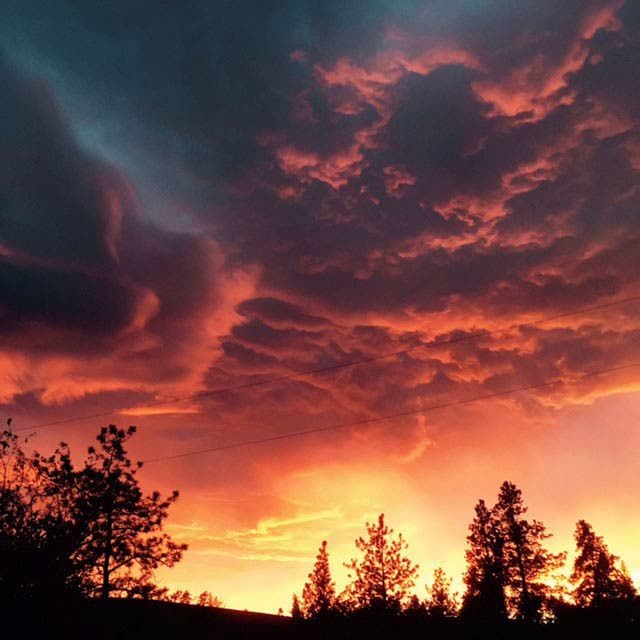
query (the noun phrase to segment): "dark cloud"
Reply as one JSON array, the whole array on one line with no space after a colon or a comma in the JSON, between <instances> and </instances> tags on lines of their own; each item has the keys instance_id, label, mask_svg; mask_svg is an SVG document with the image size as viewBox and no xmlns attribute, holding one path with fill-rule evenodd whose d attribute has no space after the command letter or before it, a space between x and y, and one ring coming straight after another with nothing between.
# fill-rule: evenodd
<instances>
[{"instance_id":1,"label":"dark cloud","mask_svg":"<svg viewBox=\"0 0 640 640\"><path fill-rule=\"evenodd\" d=\"M321 334L318 332L305 331L297 329L276 329L258 320L252 320L248 322L234 326L233 331L233 336L248 343L252 343L275 349L282 348L298 348L303 347L309 340L321 338Z\"/></svg>"},{"instance_id":2,"label":"dark cloud","mask_svg":"<svg viewBox=\"0 0 640 640\"><path fill-rule=\"evenodd\" d=\"M218 282L221 265L216 247L204 238L162 230L144 219L132 187L118 169L86 152L76 141L47 85L21 72L4 60L0 72L3 99L2 134L2 176L0 180L0 328L5 346L34 354L50 352L85 354L114 353L127 359L132 375L174 378L185 373L184 365L172 365L170 356L193 338L193 328L188 326L206 309L215 309L218 300ZM144 334L149 345L142 350L148 359L162 351L165 363L161 371L134 364L142 349L132 346Z\"/></svg>"},{"instance_id":3,"label":"dark cloud","mask_svg":"<svg viewBox=\"0 0 640 640\"><path fill-rule=\"evenodd\" d=\"M73 141L50 93L43 84L23 78L5 62L0 70L4 113L1 120L4 140L0 200L2 207L1 232L3 254L0 268L3 296L2 324L5 331L16 331L21 326L35 323L105 335L117 333L133 319L140 294L133 283L118 275L116 248L111 243L119 223L108 206L109 184L115 181L110 169L83 153Z\"/></svg>"},{"instance_id":4,"label":"dark cloud","mask_svg":"<svg viewBox=\"0 0 640 640\"><path fill-rule=\"evenodd\" d=\"M152 161L147 168L132 165L129 169L156 181L170 182L174 198L190 197L198 208L224 197L219 188L244 171L248 162L265 158L258 139L260 132L285 129L292 97L309 87L310 69L289 59L294 50L314 51L319 59L332 59L358 45L364 52L374 50L393 2L354 3L349 8L340 2L297 2L266 3L251 1L211 3L192 0L179 6L170 2L158 2L151 10L147 2L122 0L96 4L65 0L54 5L46 2L11 2L0 38L35 65L52 64L63 73L61 82L76 98L72 105L103 146L137 161L162 157L163 163ZM325 119L324 124L335 128L338 137L345 120L331 124ZM320 114L323 105L317 104L315 111Z\"/></svg>"},{"instance_id":5,"label":"dark cloud","mask_svg":"<svg viewBox=\"0 0 640 640\"><path fill-rule=\"evenodd\" d=\"M639 135L637 129L638 10L614 1L551 3L523 2L280 2L167 3L115 2L97 5L68 1L57 3L13 3L0 37L24 72L3 64L2 173L0 178L2 331L25 352L37 344L65 353L114 351L130 377L221 386L357 359L498 323L512 323L622 296L637 285ZM549 345L537 334L539 366L530 362L534 351L484 343L430 360L418 357L326 377L343 385L337 392L311 380L292 390L255 390L255 406L244 410L238 396L216 401L228 411L259 413L261 403L282 420L288 402L293 413L317 410L327 416L357 415L467 390L494 389L515 379L533 380L601 360L594 336L569 332ZM460 372L467 361L486 370L471 381Z\"/></svg>"},{"instance_id":6,"label":"dark cloud","mask_svg":"<svg viewBox=\"0 0 640 640\"><path fill-rule=\"evenodd\" d=\"M134 316L137 300L137 291L126 284L97 274L93 276L61 269L44 269L38 265L20 265L5 259L0 259L0 287L3 291L2 300L1 331L8 333L17 332L32 325L43 325L61 329L93 334L98 338L116 333L126 327Z\"/></svg>"},{"instance_id":7,"label":"dark cloud","mask_svg":"<svg viewBox=\"0 0 640 640\"><path fill-rule=\"evenodd\" d=\"M484 115L489 108L478 101L470 86L473 74L461 66L450 66L438 69L426 76L413 73L406 76L396 87L398 106L383 133L391 148L389 161L400 163L421 174L426 173L431 169L451 170L460 164L466 154L472 151L489 132L491 127Z\"/></svg>"},{"instance_id":8,"label":"dark cloud","mask_svg":"<svg viewBox=\"0 0 640 640\"><path fill-rule=\"evenodd\" d=\"M107 244L106 234L110 221L102 180L110 180L109 169L84 153L76 145L49 89L44 83L23 77L4 59L0 59L0 82L3 98L3 112L0 124L3 142L2 151L1 203L2 207L2 240L14 249L50 259L109 269L115 265Z\"/></svg>"},{"instance_id":9,"label":"dark cloud","mask_svg":"<svg viewBox=\"0 0 640 640\"><path fill-rule=\"evenodd\" d=\"M292 324L296 326L308 326L312 327L319 326L327 322L325 319L313 316L306 313L299 307L290 303L274 298L267 297L263 298L256 298L245 300L238 306L237 311L242 315L250 318L254 317L268 321L285 324Z\"/></svg>"}]
</instances>

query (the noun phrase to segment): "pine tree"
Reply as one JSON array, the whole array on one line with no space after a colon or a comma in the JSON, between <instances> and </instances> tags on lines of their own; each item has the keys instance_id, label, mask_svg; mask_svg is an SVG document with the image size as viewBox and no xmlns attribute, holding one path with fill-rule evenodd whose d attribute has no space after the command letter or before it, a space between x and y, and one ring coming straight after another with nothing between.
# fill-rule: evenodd
<instances>
[{"instance_id":1,"label":"pine tree","mask_svg":"<svg viewBox=\"0 0 640 640\"><path fill-rule=\"evenodd\" d=\"M545 548L544 543L551 535L547 533L544 524L536 520L529 521L525 517L527 509L523 502L521 490L512 483L505 481L501 486L498 501L493 510L493 516L499 533L503 541L503 561L506 591L509 609L516 618L529 622L539 621L545 604L553 593L553 589L545 579L550 577L564 562L565 554L553 554Z\"/></svg>"},{"instance_id":2,"label":"pine tree","mask_svg":"<svg viewBox=\"0 0 640 640\"><path fill-rule=\"evenodd\" d=\"M345 591L346 599L353 609L399 613L409 598L409 592L415 584L418 568L403 554L408 546L400 533L397 538L393 538L393 530L384 523L384 515L380 514L377 524L367 524L367 538L360 537L356 541L356 548L364 554L360 561L355 559L344 565L353 572L348 576L353 580Z\"/></svg>"},{"instance_id":3,"label":"pine tree","mask_svg":"<svg viewBox=\"0 0 640 640\"><path fill-rule=\"evenodd\" d=\"M170 593L166 596L168 601L170 602L179 603L182 597L183 591L181 590L177 590Z\"/></svg>"},{"instance_id":4,"label":"pine tree","mask_svg":"<svg viewBox=\"0 0 640 640\"><path fill-rule=\"evenodd\" d=\"M298 596L294 593L292 597L291 617L295 620L299 620L303 619L302 611L301 608Z\"/></svg>"},{"instance_id":5,"label":"pine tree","mask_svg":"<svg viewBox=\"0 0 640 640\"><path fill-rule=\"evenodd\" d=\"M313 619L325 616L335 610L336 602L335 584L331 577L327 547L327 542L323 541L320 548L312 571L308 576L308 581L304 586L302 594L302 602L301 607L304 617Z\"/></svg>"},{"instance_id":6,"label":"pine tree","mask_svg":"<svg viewBox=\"0 0 640 640\"><path fill-rule=\"evenodd\" d=\"M426 605L421 601L417 595L413 594L410 598L409 601L404 610L404 613L410 616L418 617L422 616L426 614Z\"/></svg>"},{"instance_id":7,"label":"pine tree","mask_svg":"<svg viewBox=\"0 0 640 640\"><path fill-rule=\"evenodd\" d=\"M577 524L574 536L576 541L577 553L570 579L576 586L573 593L576 603L582 607L601 607L610 601L630 601L635 597L636 591L623 563L618 566L620 558L610 553L602 537L595 534L591 525L584 520L580 520Z\"/></svg>"},{"instance_id":8,"label":"pine tree","mask_svg":"<svg viewBox=\"0 0 640 640\"><path fill-rule=\"evenodd\" d=\"M124 445L136 432L135 426L124 430L111 425L101 429L97 439L99 447L89 447L89 454L83 469L77 473L77 498L83 518L89 525L85 543L76 553L76 561L82 568L82 581L87 595L100 595L103 599L115 595L134 596L139 589L145 589L157 566L171 567L182 558L186 545L176 543L161 529L169 509L178 497L177 491L163 499L158 491L145 496L141 490L137 474L142 465L131 463Z\"/></svg>"},{"instance_id":9,"label":"pine tree","mask_svg":"<svg viewBox=\"0 0 640 640\"><path fill-rule=\"evenodd\" d=\"M204 590L198 597L197 602L198 606L208 607L215 608L220 608L225 604L217 596L213 596L210 591Z\"/></svg>"},{"instance_id":10,"label":"pine tree","mask_svg":"<svg viewBox=\"0 0 640 640\"><path fill-rule=\"evenodd\" d=\"M432 584L428 591L426 606L429 615L435 618L445 618L454 617L458 610L457 593L451 593L451 579L447 578L446 574L442 568L437 568L434 572L434 579Z\"/></svg>"},{"instance_id":11,"label":"pine tree","mask_svg":"<svg viewBox=\"0 0 640 640\"><path fill-rule=\"evenodd\" d=\"M503 542L493 517L484 500L480 500L475 507L475 518L469 526L469 534L467 538L467 549L465 553L467 565L464 581L466 588L461 611L465 616L494 622L506 618L505 590L505 577L503 567Z\"/></svg>"}]
</instances>

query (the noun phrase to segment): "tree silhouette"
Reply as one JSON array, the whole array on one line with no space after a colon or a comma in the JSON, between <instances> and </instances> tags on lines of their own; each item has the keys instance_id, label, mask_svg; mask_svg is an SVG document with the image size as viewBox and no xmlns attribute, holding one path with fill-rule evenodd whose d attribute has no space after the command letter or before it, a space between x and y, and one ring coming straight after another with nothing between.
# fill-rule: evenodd
<instances>
[{"instance_id":1,"label":"tree silhouette","mask_svg":"<svg viewBox=\"0 0 640 640\"><path fill-rule=\"evenodd\" d=\"M101 429L97 437L98 447L90 447L84 467L79 474L81 484L79 494L89 526L88 536L78 554L83 570L83 580L87 593L107 598L112 595L125 596L135 595L136 591L148 584L154 569L160 566L170 567L180 560L187 545L175 543L162 529L170 507L179 496L176 491L164 499L157 490L149 495L143 495L137 475L142 463L131 463L124 445L136 432L135 426L124 430L111 425Z\"/></svg>"},{"instance_id":2,"label":"tree silhouette","mask_svg":"<svg viewBox=\"0 0 640 640\"><path fill-rule=\"evenodd\" d=\"M292 597L291 617L295 620L299 620L303 619L303 616L298 596L294 593Z\"/></svg>"},{"instance_id":3,"label":"tree silhouette","mask_svg":"<svg viewBox=\"0 0 640 640\"><path fill-rule=\"evenodd\" d=\"M377 523L371 524L367 523L367 538L361 537L356 540L356 548L364 554L360 561L355 559L344 565L353 572L348 575L353 581L345 589L345 598L352 608L361 610L399 613L409 598L409 591L415 584L418 568L403 554L408 546L400 533L397 538L393 538L393 530L384 523L384 514L380 514Z\"/></svg>"},{"instance_id":4,"label":"tree silhouette","mask_svg":"<svg viewBox=\"0 0 640 640\"><path fill-rule=\"evenodd\" d=\"M216 596L213 596L210 591L205 590L199 594L197 601L197 605L199 606L217 608L224 606L224 602Z\"/></svg>"},{"instance_id":5,"label":"tree silhouette","mask_svg":"<svg viewBox=\"0 0 640 640\"><path fill-rule=\"evenodd\" d=\"M63 443L50 458L45 458L36 452L27 455L22 447L30 438L21 439L8 428L0 434L0 592L3 598L44 598L79 592L80 588L74 554L84 538L86 526L77 513L77 506L73 498L60 492L58 483L67 486L74 484L74 474L67 447Z\"/></svg>"},{"instance_id":6,"label":"tree silhouette","mask_svg":"<svg viewBox=\"0 0 640 640\"><path fill-rule=\"evenodd\" d=\"M33 574L33 567L38 565L37 557L42 549L38 536L40 515L35 506L40 491L35 486L35 470L21 448L18 437L8 428L2 432L0 440L0 596L3 601L11 598L31 595L36 586L37 580Z\"/></svg>"},{"instance_id":7,"label":"tree silhouette","mask_svg":"<svg viewBox=\"0 0 640 640\"><path fill-rule=\"evenodd\" d=\"M442 568L437 568L434 572L434 579L432 585L428 589L428 594L426 602L426 608L430 616L437 618L443 618L454 617L457 613L459 607L456 593L451 593L451 579L447 578L446 574Z\"/></svg>"},{"instance_id":8,"label":"tree silhouette","mask_svg":"<svg viewBox=\"0 0 640 640\"><path fill-rule=\"evenodd\" d=\"M546 582L552 573L563 564L566 554L552 554L545 548L544 541L552 536L547 533L544 524L536 520L529 521L525 517L527 509L523 502L521 490L512 483L506 481L501 485L498 501L493 510L493 519L503 542L502 551L506 592L509 609L515 617L530 622L539 621L545 603L553 593L553 588Z\"/></svg>"},{"instance_id":9,"label":"tree silhouette","mask_svg":"<svg viewBox=\"0 0 640 640\"><path fill-rule=\"evenodd\" d=\"M336 602L335 584L331 577L327 548L327 542L323 541L320 548L312 571L308 576L308 581L304 586L302 594L302 600L301 607L304 617L309 618L318 618L326 615L335 610Z\"/></svg>"},{"instance_id":10,"label":"tree silhouette","mask_svg":"<svg viewBox=\"0 0 640 640\"><path fill-rule=\"evenodd\" d=\"M631 601L636 596L636 591L624 565L619 563L619 558L610 553L602 537L595 534L591 525L583 520L577 522L574 536L576 541L577 553L574 562L573 570L570 580L576 585L573 594L576 603L582 607L592 607L597 608L613 601Z\"/></svg>"},{"instance_id":11,"label":"tree silhouette","mask_svg":"<svg viewBox=\"0 0 640 640\"><path fill-rule=\"evenodd\" d=\"M487 507L484 500L479 500L475 507L475 518L469 526L469 534L467 538L467 549L465 553L467 567L464 579L466 590L463 600L462 612L465 616L488 621L494 621L506 618L506 609L504 592L505 586L505 578L503 564L503 541L491 512Z\"/></svg>"},{"instance_id":12,"label":"tree silhouette","mask_svg":"<svg viewBox=\"0 0 640 640\"><path fill-rule=\"evenodd\" d=\"M82 468L75 470L68 446L62 442L49 458L36 453L26 454L18 437L9 429L0 434L0 590L5 597L30 597L45 598L49 595L122 596L146 598L161 597L165 591L153 585L153 570L161 565L171 566L180 559L187 545L175 544L161 529L169 508L177 498L177 492L164 499L157 492L144 496L136 475L141 465L132 463L127 456L124 444L135 432L135 428L120 430L113 426L99 430L97 449L92 446Z\"/></svg>"},{"instance_id":13,"label":"tree silhouette","mask_svg":"<svg viewBox=\"0 0 640 640\"><path fill-rule=\"evenodd\" d=\"M181 604L187 604L187 605L192 603L192 596L188 590L177 590L165 596L163 599L176 603Z\"/></svg>"},{"instance_id":14,"label":"tree silhouette","mask_svg":"<svg viewBox=\"0 0 640 640\"><path fill-rule=\"evenodd\" d=\"M420 617L425 615L427 611L425 603L421 601L417 595L413 594L409 599L408 603L404 610L404 614L414 617Z\"/></svg>"}]
</instances>

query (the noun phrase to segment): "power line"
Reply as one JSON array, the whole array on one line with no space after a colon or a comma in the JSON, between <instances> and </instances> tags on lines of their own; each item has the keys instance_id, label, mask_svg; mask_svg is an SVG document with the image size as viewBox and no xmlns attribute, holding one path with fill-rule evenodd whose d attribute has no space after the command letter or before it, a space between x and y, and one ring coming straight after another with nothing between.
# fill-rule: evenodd
<instances>
[{"instance_id":1,"label":"power line","mask_svg":"<svg viewBox=\"0 0 640 640\"><path fill-rule=\"evenodd\" d=\"M566 381L560 378L552 381L513 388L502 391L465 399L457 400L421 408L369 418L326 426L249 440L203 449L195 450L148 459L142 462L148 464L177 459L209 453L224 451L247 446L267 443L314 434L349 428L388 420L396 418L425 413L460 405L469 404L521 392L548 387ZM625 365L589 372L573 378L571 382L577 382L592 377L640 366L640 363L633 363Z\"/></svg>"},{"instance_id":2,"label":"power line","mask_svg":"<svg viewBox=\"0 0 640 640\"><path fill-rule=\"evenodd\" d=\"M50 421L16 429L13 432L32 431L87 420L109 417L120 413L138 408L149 408L224 394L281 382L287 382L308 376L318 375L329 372L379 361L411 353L417 350L452 345L517 329L521 330L557 320L617 306L640 300L640 294L615 301L600 304L546 317L526 323L511 325L491 330L485 330L456 337L438 340L379 355L344 362L308 370L245 383L233 386L208 390L162 400L90 414Z\"/></svg>"}]
</instances>

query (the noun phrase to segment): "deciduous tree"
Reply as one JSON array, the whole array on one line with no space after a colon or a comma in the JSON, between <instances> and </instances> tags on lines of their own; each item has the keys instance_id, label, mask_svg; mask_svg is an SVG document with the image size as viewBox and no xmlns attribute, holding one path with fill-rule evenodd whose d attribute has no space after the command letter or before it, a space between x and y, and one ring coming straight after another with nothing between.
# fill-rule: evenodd
<instances>
[{"instance_id":1,"label":"deciduous tree","mask_svg":"<svg viewBox=\"0 0 640 640\"><path fill-rule=\"evenodd\" d=\"M29 438L19 438L8 426L0 435L0 594L3 599L22 598L44 598L79 593L78 567L74 555L86 536L86 523L79 517L75 494L69 495L60 489L59 483L63 486L74 486L75 477L67 446L63 442L52 456L45 458L37 452L25 453Z\"/></svg>"}]
</instances>

